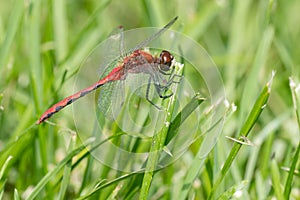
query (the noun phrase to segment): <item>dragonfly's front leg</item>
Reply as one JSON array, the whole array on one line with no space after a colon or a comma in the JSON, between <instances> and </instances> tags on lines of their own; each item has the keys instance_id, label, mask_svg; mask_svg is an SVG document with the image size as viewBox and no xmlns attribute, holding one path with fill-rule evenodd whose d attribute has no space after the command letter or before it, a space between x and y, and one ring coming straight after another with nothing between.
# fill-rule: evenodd
<instances>
[{"instance_id":1,"label":"dragonfly's front leg","mask_svg":"<svg viewBox=\"0 0 300 200\"><path fill-rule=\"evenodd\" d=\"M155 103L150 100L149 95L150 88L152 77L151 75L148 80L148 82L146 92L146 99L147 101L158 109L161 110L161 107L157 106Z\"/></svg>"},{"instance_id":2,"label":"dragonfly's front leg","mask_svg":"<svg viewBox=\"0 0 300 200\"><path fill-rule=\"evenodd\" d=\"M171 93L167 95L162 94L165 93L169 88L172 83L172 81L168 81L166 85L161 85L160 82L156 80L152 77L152 78L154 81L154 85L156 90L160 97L160 98L165 99L171 97L173 94L172 90Z\"/></svg>"}]
</instances>

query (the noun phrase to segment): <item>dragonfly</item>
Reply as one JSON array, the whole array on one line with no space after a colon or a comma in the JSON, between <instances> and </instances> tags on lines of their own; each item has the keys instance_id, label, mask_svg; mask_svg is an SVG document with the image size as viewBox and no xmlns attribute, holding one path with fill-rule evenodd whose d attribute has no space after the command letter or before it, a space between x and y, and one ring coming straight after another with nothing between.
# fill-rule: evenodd
<instances>
[{"instance_id":1,"label":"dragonfly","mask_svg":"<svg viewBox=\"0 0 300 200\"><path fill-rule=\"evenodd\" d=\"M171 75L172 71L171 67L174 60L174 56L169 52L165 50L162 50L159 56L154 56L150 53L142 50L142 48L165 32L169 28L174 24L178 17L175 17L167 24L161 29L157 32L145 40L140 43L130 51L120 64L111 69L111 70L106 76L102 78L97 82L93 84L88 87L77 92L76 93L65 98L52 106L43 113L36 123L36 124L40 124L65 107L71 104L80 98L88 94L104 85L112 82L125 80L128 74L138 74L143 73L149 75L148 84L146 90L146 98L148 102L159 109L161 108L150 100L149 95L150 84L154 83L155 88L160 98L164 99L168 98L174 94L172 93L164 95L164 91L174 82L173 79L174 76L167 81L163 84L161 83L160 78L161 75Z\"/></svg>"}]
</instances>

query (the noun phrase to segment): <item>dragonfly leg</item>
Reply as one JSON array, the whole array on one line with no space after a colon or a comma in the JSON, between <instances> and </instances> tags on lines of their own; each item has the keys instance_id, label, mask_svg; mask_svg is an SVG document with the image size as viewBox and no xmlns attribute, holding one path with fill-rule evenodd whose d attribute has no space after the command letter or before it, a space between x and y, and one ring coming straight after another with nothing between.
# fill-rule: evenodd
<instances>
[{"instance_id":1,"label":"dragonfly leg","mask_svg":"<svg viewBox=\"0 0 300 200\"><path fill-rule=\"evenodd\" d=\"M172 71L168 73L160 69L159 68L159 72L164 75L172 75L172 74L174 70L173 68Z\"/></svg>"},{"instance_id":2,"label":"dragonfly leg","mask_svg":"<svg viewBox=\"0 0 300 200\"><path fill-rule=\"evenodd\" d=\"M171 85L174 83L180 83L180 79L179 81L173 79L176 77L181 77L179 78L183 77L179 75L175 76L176 75L173 76L167 81L165 85L157 84L157 87L159 87L159 89L163 90L164 89L168 89L170 86Z\"/></svg>"},{"instance_id":3,"label":"dragonfly leg","mask_svg":"<svg viewBox=\"0 0 300 200\"><path fill-rule=\"evenodd\" d=\"M160 69L159 70L160 73L167 76L171 76L173 80L174 77L179 77L180 78L183 76L181 75L175 74L174 72L175 68L172 68L171 72L166 72Z\"/></svg>"},{"instance_id":4,"label":"dragonfly leg","mask_svg":"<svg viewBox=\"0 0 300 200\"><path fill-rule=\"evenodd\" d=\"M172 96L173 94L172 90L169 94L165 95L163 95L163 92L167 92L165 91L168 90L171 84L172 85L174 83L180 83L180 81L175 81L174 79L175 77L179 77L181 78L183 76L171 73L171 77L164 86L159 83L159 81L155 81L155 77L151 76L149 77L147 86L146 91L146 97L147 101L160 110L161 108L151 101L149 97L150 87L152 80L153 80L155 88L160 98L165 99L166 99ZM164 72L165 74L163 75L169 75Z\"/></svg>"},{"instance_id":5,"label":"dragonfly leg","mask_svg":"<svg viewBox=\"0 0 300 200\"><path fill-rule=\"evenodd\" d=\"M174 73L174 68L171 69L173 70L169 73L167 73L159 69L159 72L162 74L170 77L166 84L168 88L172 83L180 83L181 79L181 78L184 76L180 75ZM177 77L180 79L178 80L174 80L175 77Z\"/></svg>"},{"instance_id":6,"label":"dragonfly leg","mask_svg":"<svg viewBox=\"0 0 300 200\"><path fill-rule=\"evenodd\" d=\"M150 76L148 80L148 82L146 90L146 100L151 104L157 108L159 110L161 110L161 107L158 106L153 102L149 99L149 93L151 82L152 77Z\"/></svg>"},{"instance_id":7,"label":"dragonfly leg","mask_svg":"<svg viewBox=\"0 0 300 200\"><path fill-rule=\"evenodd\" d=\"M167 81L172 83L169 84L176 83L180 83L181 80L183 76L181 75L176 74L172 74L169 80ZM178 77L179 80L174 80L175 77Z\"/></svg>"},{"instance_id":8,"label":"dragonfly leg","mask_svg":"<svg viewBox=\"0 0 300 200\"><path fill-rule=\"evenodd\" d=\"M183 75L174 74L170 79L172 83L180 83L181 79L182 79ZM180 79L178 80L174 80L175 77L178 77Z\"/></svg>"},{"instance_id":9,"label":"dragonfly leg","mask_svg":"<svg viewBox=\"0 0 300 200\"><path fill-rule=\"evenodd\" d=\"M158 95L159 93L160 98L165 99L171 97L173 94L173 92L169 93L171 94L166 95L162 95L162 91L166 91L164 90L168 89L168 86L163 86L155 84L154 83L157 93L158 91Z\"/></svg>"},{"instance_id":10,"label":"dragonfly leg","mask_svg":"<svg viewBox=\"0 0 300 200\"><path fill-rule=\"evenodd\" d=\"M168 90L170 85L174 82L170 81L168 81L166 85L157 84L157 82L154 82L154 85L156 90L160 97L160 98L165 99L171 97L173 94L172 90L171 93L167 95L163 95L162 93L167 91Z\"/></svg>"}]
</instances>

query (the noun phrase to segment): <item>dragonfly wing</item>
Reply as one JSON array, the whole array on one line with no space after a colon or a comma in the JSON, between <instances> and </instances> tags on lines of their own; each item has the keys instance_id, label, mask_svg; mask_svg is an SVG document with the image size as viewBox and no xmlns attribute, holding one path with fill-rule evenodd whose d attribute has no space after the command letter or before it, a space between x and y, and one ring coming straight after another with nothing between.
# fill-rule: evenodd
<instances>
[{"instance_id":1,"label":"dragonfly wing","mask_svg":"<svg viewBox=\"0 0 300 200\"><path fill-rule=\"evenodd\" d=\"M117 50L120 56L121 54L121 57L124 57L125 55L124 38L124 30L123 26L119 26L110 33L109 38L110 38L115 42L109 45L113 46L115 47L111 49L114 49L116 52Z\"/></svg>"},{"instance_id":2,"label":"dragonfly wing","mask_svg":"<svg viewBox=\"0 0 300 200\"><path fill-rule=\"evenodd\" d=\"M96 47L94 50L93 55L88 59L93 61L93 63L89 63L91 66L91 64L98 65L98 73L100 78L104 77L110 73L113 68L117 66L118 62L122 61L123 56L125 53L124 40L124 36L123 27L117 27L113 32L109 34L109 36L103 43L99 44L100 48Z\"/></svg>"},{"instance_id":3,"label":"dragonfly wing","mask_svg":"<svg viewBox=\"0 0 300 200\"><path fill-rule=\"evenodd\" d=\"M118 116L124 101L123 81L117 81L115 82L111 82L106 84L102 86L99 96L98 101L98 106L102 114L106 117L110 119L116 119Z\"/></svg>"},{"instance_id":4,"label":"dragonfly wing","mask_svg":"<svg viewBox=\"0 0 300 200\"><path fill-rule=\"evenodd\" d=\"M161 35L167 30L175 23L178 18L178 16L177 16L174 18L167 24L161 29L145 40L136 45L136 47L135 47L128 52L132 52L136 50L140 49L144 47L151 42L157 38Z\"/></svg>"}]
</instances>

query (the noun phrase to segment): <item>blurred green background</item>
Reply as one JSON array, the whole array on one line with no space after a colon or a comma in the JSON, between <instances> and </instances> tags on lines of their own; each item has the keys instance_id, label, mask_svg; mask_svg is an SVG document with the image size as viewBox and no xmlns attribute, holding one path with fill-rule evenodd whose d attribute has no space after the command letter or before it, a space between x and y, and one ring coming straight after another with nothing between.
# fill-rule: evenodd
<instances>
[{"instance_id":1,"label":"blurred green background","mask_svg":"<svg viewBox=\"0 0 300 200\"><path fill-rule=\"evenodd\" d=\"M173 199L177 197L192 199L207 199L213 188L215 179L231 149L233 142L224 136L235 137L243 125L263 87L270 80L272 71L276 71L268 104L254 126L248 139L254 142L254 146L243 146L229 170L215 196L224 195L234 195L238 198L236 191L241 190L242 199L259 199L284 198L283 191L288 190L286 183L288 173L291 163L299 158L293 159L299 140L299 126L293 107L292 93L289 84L289 76L299 84L300 66L300 52L299 48L300 34L300 0L264 0L260 1L248 0L241 1L225 0L206 1L198 0L175 1L143 0L139 1L127 0L122 1L82 0L70 1L64 0L17 0L0 2L0 161L0 195L5 198L26 198L46 176L70 151L66 147L70 141L70 131L58 126L44 125L38 127L34 125L40 114L53 103L70 94L69 88L73 83L79 65L91 50L108 36L110 32L120 25L128 29L153 26L161 27L174 17L179 15L179 20L171 29L179 31L195 40L203 46L216 64L221 74L228 100L237 106L237 111L226 119L225 126L215 149L206 159L202 168L198 171L191 167L196 160L197 149L191 147L177 163L154 176L149 194L149 199ZM38 191L39 198L53 199L54 197L72 199L92 190L95 183L104 179L116 181L93 196L96 200L109 198L129 199L138 197L141 180L136 177L130 179L131 186L115 179L122 174L102 166L99 177L91 175L97 170L98 163L91 167L86 167L91 160L80 163L81 167L70 171L70 181L63 182L61 169L44 185ZM66 111L50 120L74 130L71 112ZM300 199L299 171L293 178L290 199ZM191 180L187 191L182 185L188 172L195 170L195 178ZM80 144L75 142L73 149ZM125 190L127 185L132 191ZM68 167L68 162L61 165ZM243 179L248 181L244 186ZM299 169L299 161L295 168ZM88 171L90 176L85 176Z\"/></svg>"}]
</instances>

